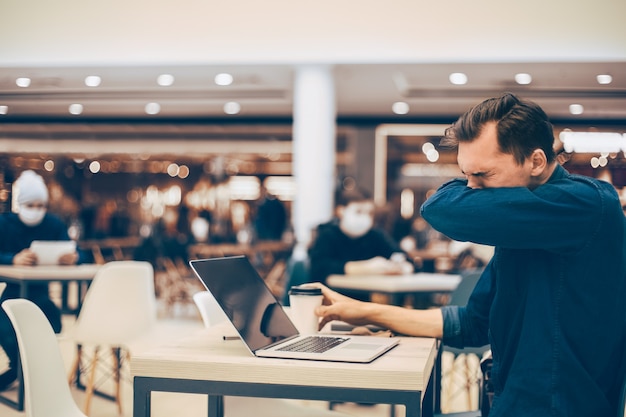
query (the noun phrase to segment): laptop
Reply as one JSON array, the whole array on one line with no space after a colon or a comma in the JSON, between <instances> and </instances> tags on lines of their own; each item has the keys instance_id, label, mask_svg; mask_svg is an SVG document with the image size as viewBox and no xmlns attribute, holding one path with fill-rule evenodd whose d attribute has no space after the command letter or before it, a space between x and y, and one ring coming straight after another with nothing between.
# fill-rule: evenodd
<instances>
[{"instance_id":1,"label":"laptop","mask_svg":"<svg viewBox=\"0 0 626 417\"><path fill-rule=\"evenodd\" d=\"M246 256L228 257L194 260L189 261L190 266L206 288L214 297L239 334L242 340L252 354L258 357L365 363L371 362L400 343L398 338L389 338L335 334L300 335L298 331L282 307Z\"/></svg>"}]
</instances>

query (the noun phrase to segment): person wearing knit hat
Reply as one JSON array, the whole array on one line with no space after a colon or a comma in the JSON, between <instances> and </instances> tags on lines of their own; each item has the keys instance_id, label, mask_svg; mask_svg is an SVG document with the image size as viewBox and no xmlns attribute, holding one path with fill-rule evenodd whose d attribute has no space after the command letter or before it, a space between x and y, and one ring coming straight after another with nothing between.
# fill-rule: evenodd
<instances>
[{"instance_id":1,"label":"person wearing knit hat","mask_svg":"<svg viewBox=\"0 0 626 417\"><path fill-rule=\"evenodd\" d=\"M13 185L13 212L0 214L0 264L13 265L37 265L37 257L34 252L30 250L31 243L35 240L47 240L51 241L70 240L68 234L67 227L61 219L55 215L47 212L49 196L47 187L43 178L32 170L27 170L22 173ZM4 310L0 309L0 345L5 352L9 360L9 367L0 376L0 391L9 388L17 378L18 351L16 335ZM28 298L40 307L57 333L61 332L61 315L60 310L50 298L48 284L37 284L29 288ZM0 299L0 303L7 299L16 298L20 296L18 284L8 284ZM62 255L57 263L68 265L80 262L79 253L73 252Z\"/></svg>"},{"instance_id":2,"label":"person wearing knit hat","mask_svg":"<svg viewBox=\"0 0 626 417\"><path fill-rule=\"evenodd\" d=\"M15 196L17 203L21 205L27 203L35 201L39 201L48 202L48 190L43 178L38 174L32 170L25 170L17 179L14 184L16 196Z\"/></svg>"}]
</instances>

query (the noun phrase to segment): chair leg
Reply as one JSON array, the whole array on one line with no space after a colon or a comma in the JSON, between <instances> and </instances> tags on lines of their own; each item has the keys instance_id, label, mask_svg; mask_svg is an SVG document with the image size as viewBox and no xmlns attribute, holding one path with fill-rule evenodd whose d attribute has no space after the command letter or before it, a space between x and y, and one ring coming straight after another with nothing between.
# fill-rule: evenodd
<instances>
[{"instance_id":1,"label":"chair leg","mask_svg":"<svg viewBox=\"0 0 626 417\"><path fill-rule=\"evenodd\" d=\"M82 345L78 344L76 346L76 354L68 375L68 383L70 386L74 384L78 385L80 377L80 366L82 358Z\"/></svg>"},{"instance_id":2,"label":"chair leg","mask_svg":"<svg viewBox=\"0 0 626 417\"><path fill-rule=\"evenodd\" d=\"M115 386L115 391L114 395L118 410L119 415L122 415L121 393L120 384L120 376L121 360L120 362L121 349L118 347L112 347L111 352L113 360L113 374Z\"/></svg>"},{"instance_id":3,"label":"chair leg","mask_svg":"<svg viewBox=\"0 0 626 417\"><path fill-rule=\"evenodd\" d=\"M86 393L84 413L89 416L91 401L93 397L95 381L95 377L98 359L98 355L99 347L96 346L94 350L91 366L89 379L87 383L86 389Z\"/></svg>"}]
</instances>

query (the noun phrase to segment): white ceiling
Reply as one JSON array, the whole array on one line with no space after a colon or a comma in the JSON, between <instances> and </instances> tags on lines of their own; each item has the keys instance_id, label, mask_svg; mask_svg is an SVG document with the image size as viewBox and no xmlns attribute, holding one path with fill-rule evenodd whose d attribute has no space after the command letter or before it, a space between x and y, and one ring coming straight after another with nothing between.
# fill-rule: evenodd
<instances>
[{"instance_id":1,"label":"white ceiling","mask_svg":"<svg viewBox=\"0 0 626 417\"><path fill-rule=\"evenodd\" d=\"M22 67L0 67L0 106L8 106L0 131L8 129L11 122L61 119L74 121L100 119L127 119L225 118L244 120L254 118L290 118L292 113L294 68L290 65L200 65L182 66ZM506 91L512 91L539 103L553 119L607 120L622 123L626 121L626 62L508 62L500 63L380 64L343 64L334 66L338 118L372 118L382 121L399 121L420 118L455 118L476 102ZM213 76L222 72L232 73L235 82L229 86L216 86ZM469 80L466 85L452 85L447 79L451 72L465 72ZM391 107L395 101L405 101L410 107L409 113L403 116L393 115ZM175 83L169 87L158 86L155 79L164 72L175 76ZM225 115L223 105L230 101L240 102L241 112L236 115ZM526 86L516 85L514 75L521 72L532 74L532 83ZM159 102L162 111L157 115L146 115L144 108L148 102ZM102 80L100 87L85 87L84 80L87 75L99 75ZM599 85L596 80L597 74L611 74L614 80L608 85ZM574 116L569 113L569 104L580 104L585 108L582 115ZM83 104L82 115L70 115L67 108L74 103ZM29 77L32 81L28 88L19 88L14 81L19 77Z\"/></svg>"}]
</instances>

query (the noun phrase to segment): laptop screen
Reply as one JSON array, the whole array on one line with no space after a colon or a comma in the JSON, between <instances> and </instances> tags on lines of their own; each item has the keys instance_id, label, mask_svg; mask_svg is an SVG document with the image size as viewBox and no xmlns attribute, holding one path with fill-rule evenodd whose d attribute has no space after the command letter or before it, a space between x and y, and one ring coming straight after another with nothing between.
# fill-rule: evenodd
<instances>
[{"instance_id":1,"label":"laptop screen","mask_svg":"<svg viewBox=\"0 0 626 417\"><path fill-rule=\"evenodd\" d=\"M230 257L198 260L191 260L190 264L205 286L212 294L231 321L240 335L247 345L253 352L259 349L297 335L298 331L292 323L279 303L258 273L245 256Z\"/></svg>"}]
</instances>

